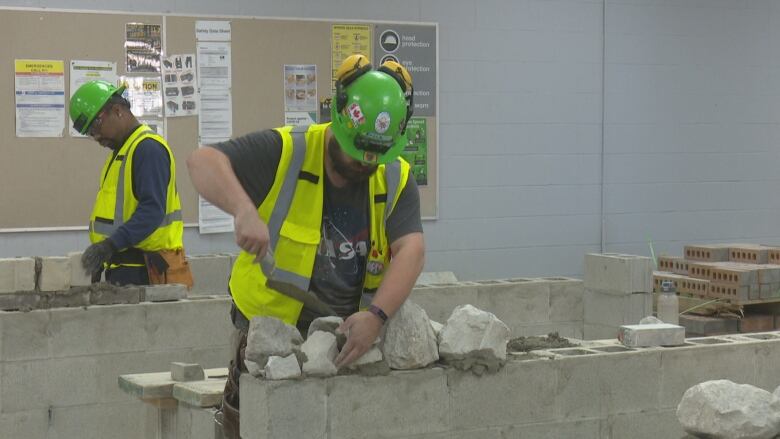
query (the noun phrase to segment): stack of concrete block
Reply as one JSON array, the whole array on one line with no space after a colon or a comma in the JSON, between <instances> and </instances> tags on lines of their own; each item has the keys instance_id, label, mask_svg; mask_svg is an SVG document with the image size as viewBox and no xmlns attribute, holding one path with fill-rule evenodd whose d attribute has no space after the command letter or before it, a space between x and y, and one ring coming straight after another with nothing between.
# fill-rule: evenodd
<instances>
[{"instance_id":1,"label":"stack of concrete block","mask_svg":"<svg viewBox=\"0 0 780 439\"><path fill-rule=\"evenodd\" d=\"M752 300L757 300L759 297L758 270L754 267L749 266L745 264L724 263L710 267L709 271L710 279L710 287L709 296L715 298L723 298L731 300L737 303Z\"/></svg>"},{"instance_id":2,"label":"stack of concrete block","mask_svg":"<svg viewBox=\"0 0 780 439\"><path fill-rule=\"evenodd\" d=\"M197 255L187 257L193 277L194 281L193 288L189 291L189 295L193 296L204 295L227 294L228 282L232 267L232 260L230 255Z\"/></svg>"},{"instance_id":3,"label":"stack of concrete block","mask_svg":"<svg viewBox=\"0 0 780 439\"><path fill-rule=\"evenodd\" d=\"M766 264L758 267L759 299L771 299L780 298L780 265L774 264Z\"/></svg>"},{"instance_id":4,"label":"stack of concrete block","mask_svg":"<svg viewBox=\"0 0 780 439\"><path fill-rule=\"evenodd\" d=\"M780 264L780 248L773 248L768 251L768 263L771 264Z\"/></svg>"},{"instance_id":5,"label":"stack of concrete block","mask_svg":"<svg viewBox=\"0 0 780 439\"><path fill-rule=\"evenodd\" d=\"M653 262L651 258L633 255L607 253L605 254L587 254L585 258L584 295L584 339L616 338L620 326L639 323L642 318L653 314Z\"/></svg>"}]
</instances>

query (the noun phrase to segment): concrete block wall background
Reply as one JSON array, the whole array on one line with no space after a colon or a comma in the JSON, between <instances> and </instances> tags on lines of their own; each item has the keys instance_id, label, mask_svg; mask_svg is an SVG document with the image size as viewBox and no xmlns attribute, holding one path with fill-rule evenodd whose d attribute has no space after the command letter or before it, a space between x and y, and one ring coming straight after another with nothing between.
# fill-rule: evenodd
<instances>
[{"instance_id":1,"label":"concrete block wall background","mask_svg":"<svg viewBox=\"0 0 780 439\"><path fill-rule=\"evenodd\" d=\"M452 369L434 368L412 371L397 371L383 377L341 376L332 378L278 381L259 380L247 375L241 378L242 404L242 438L289 439L307 437L350 439L379 436L390 439L499 438L521 438L646 439L683 437L684 433L676 418L675 411L684 391L701 381L723 379L752 384L772 392L780 382L775 366L780 358L780 332L755 335L692 339L683 347L628 350L613 342L599 341L583 345L581 355L572 355L573 348L538 352L538 359L511 360L498 373L479 377Z\"/></svg>"},{"instance_id":2,"label":"concrete block wall background","mask_svg":"<svg viewBox=\"0 0 780 439\"><path fill-rule=\"evenodd\" d=\"M226 367L228 360L228 339L232 326L228 318L229 298L221 296L174 302L64 308L23 312L0 312L0 437L39 439L70 438L99 439L146 439L144 423L147 414L145 405L120 390L116 382L120 374L169 370L171 362L199 363L204 367Z\"/></svg>"}]
</instances>

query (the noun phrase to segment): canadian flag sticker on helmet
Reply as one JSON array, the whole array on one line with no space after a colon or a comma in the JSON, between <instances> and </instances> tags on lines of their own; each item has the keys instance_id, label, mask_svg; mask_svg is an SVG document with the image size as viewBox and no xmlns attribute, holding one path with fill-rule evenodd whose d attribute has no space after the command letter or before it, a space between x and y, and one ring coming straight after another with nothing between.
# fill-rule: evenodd
<instances>
[{"instance_id":1,"label":"canadian flag sticker on helmet","mask_svg":"<svg viewBox=\"0 0 780 439\"><path fill-rule=\"evenodd\" d=\"M365 121L365 117L362 112L362 110L359 104L355 102L350 105L348 109L349 114L350 118L355 125L362 125Z\"/></svg>"},{"instance_id":2,"label":"canadian flag sticker on helmet","mask_svg":"<svg viewBox=\"0 0 780 439\"><path fill-rule=\"evenodd\" d=\"M390 126L391 118L389 113L383 111L378 114L375 121L375 132L382 134L386 132Z\"/></svg>"}]
</instances>

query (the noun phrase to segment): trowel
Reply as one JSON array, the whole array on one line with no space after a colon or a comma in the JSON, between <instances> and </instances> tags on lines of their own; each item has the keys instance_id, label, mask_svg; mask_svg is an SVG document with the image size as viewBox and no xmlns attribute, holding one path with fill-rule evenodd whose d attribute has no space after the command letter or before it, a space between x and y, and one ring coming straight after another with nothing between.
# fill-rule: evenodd
<instances>
[{"instance_id":1,"label":"trowel","mask_svg":"<svg viewBox=\"0 0 780 439\"><path fill-rule=\"evenodd\" d=\"M313 292L305 291L290 283L285 282L272 278L276 269L275 260L273 256L272 251L269 246L269 248L260 262L260 267L266 278L266 286L286 296L303 303L304 307L323 316L335 316L337 315L330 306L319 299Z\"/></svg>"}]
</instances>

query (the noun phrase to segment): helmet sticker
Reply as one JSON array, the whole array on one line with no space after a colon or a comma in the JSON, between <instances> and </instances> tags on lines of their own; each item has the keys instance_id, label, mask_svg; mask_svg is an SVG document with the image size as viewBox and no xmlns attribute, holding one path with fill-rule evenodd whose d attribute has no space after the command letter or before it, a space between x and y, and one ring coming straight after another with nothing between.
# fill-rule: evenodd
<instances>
[{"instance_id":1,"label":"helmet sticker","mask_svg":"<svg viewBox=\"0 0 780 439\"><path fill-rule=\"evenodd\" d=\"M367 163L374 163L378 161L379 157L376 153L365 151L363 153L363 161Z\"/></svg>"},{"instance_id":2,"label":"helmet sticker","mask_svg":"<svg viewBox=\"0 0 780 439\"><path fill-rule=\"evenodd\" d=\"M385 133L389 127L391 122L391 118L389 113L385 111L378 113L375 122L375 131L381 134Z\"/></svg>"},{"instance_id":3,"label":"helmet sticker","mask_svg":"<svg viewBox=\"0 0 780 439\"><path fill-rule=\"evenodd\" d=\"M348 109L349 114L350 118L355 125L362 125L365 121L365 117L362 112L362 110L359 104L355 102L350 105Z\"/></svg>"}]
</instances>

